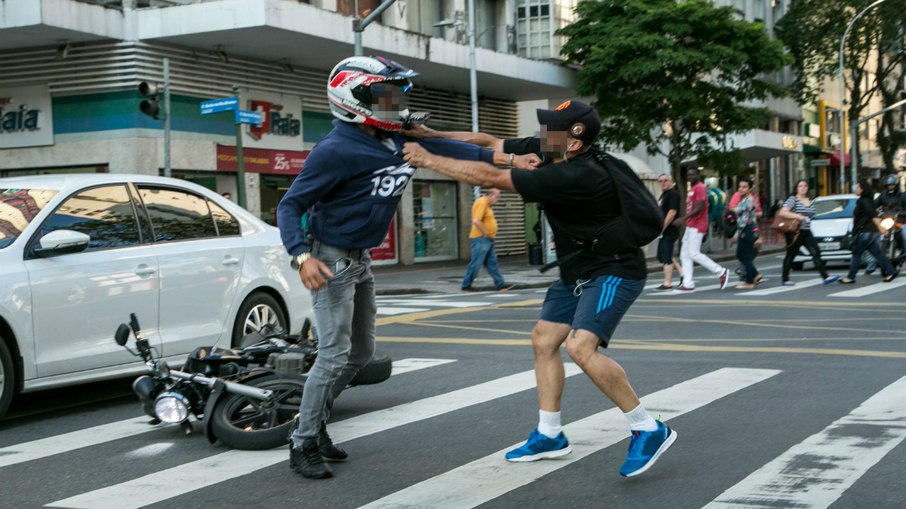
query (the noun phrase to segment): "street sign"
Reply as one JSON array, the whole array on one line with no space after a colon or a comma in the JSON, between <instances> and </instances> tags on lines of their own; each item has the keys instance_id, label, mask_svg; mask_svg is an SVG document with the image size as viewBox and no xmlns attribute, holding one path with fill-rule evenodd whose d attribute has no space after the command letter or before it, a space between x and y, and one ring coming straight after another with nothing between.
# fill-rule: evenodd
<instances>
[{"instance_id":1,"label":"street sign","mask_svg":"<svg viewBox=\"0 0 906 509\"><path fill-rule=\"evenodd\" d=\"M253 124L260 125L263 123L264 117L263 113L259 111L236 109L234 116L234 122L237 123Z\"/></svg>"},{"instance_id":2,"label":"street sign","mask_svg":"<svg viewBox=\"0 0 906 509\"><path fill-rule=\"evenodd\" d=\"M830 164L830 160L828 159L812 159L809 164L810 167L820 167L829 166Z\"/></svg>"},{"instance_id":3,"label":"street sign","mask_svg":"<svg viewBox=\"0 0 906 509\"><path fill-rule=\"evenodd\" d=\"M200 114L203 115L226 111L234 111L238 109L239 105L239 100L238 96L216 99L200 102Z\"/></svg>"}]
</instances>

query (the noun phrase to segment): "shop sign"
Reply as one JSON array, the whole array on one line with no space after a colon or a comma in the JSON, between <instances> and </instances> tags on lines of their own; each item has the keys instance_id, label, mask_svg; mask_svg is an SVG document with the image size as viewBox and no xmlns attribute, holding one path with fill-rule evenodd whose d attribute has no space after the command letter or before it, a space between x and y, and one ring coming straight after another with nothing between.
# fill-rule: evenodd
<instances>
[{"instance_id":1,"label":"shop sign","mask_svg":"<svg viewBox=\"0 0 906 509\"><path fill-rule=\"evenodd\" d=\"M398 262L396 226L396 217L394 217L382 242L377 246L371 249L371 256L376 265L383 265L396 263Z\"/></svg>"},{"instance_id":2,"label":"shop sign","mask_svg":"<svg viewBox=\"0 0 906 509\"><path fill-rule=\"evenodd\" d=\"M248 92L247 99L244 103L248 110L260 113L263 121L258 125L250 125L244 129L243 138L244 146L260 148L274 148L290 150L301 146L302 138L302 102L300 97L252 90Z\"/></svg>"},{"instance_id":3,"label":"shop sign","mask_svg":"<svg viewBox=\"0 0 906 509\"><path fill-rule=\"evenodd\" d=\"M296 151L265 149L260 149L244 147L243 151L244 171L257 173L296 176L301 172L309 151ZM217 144L216 149L216 169L220 171L233 172L237 171L236 147Z\"/></svg>"},{"instance_id":4,"label":"shop sign","mask_svg":"<svg viewBox=\"0 0 906 509\"><path fill-rule=\"evenodd\" d=\"M52 106L50 93L46 86L35 86L31 87L18 87L0 88L0 149L8 148L36 146L53 144Z\"/></svg>"}]
</instances>

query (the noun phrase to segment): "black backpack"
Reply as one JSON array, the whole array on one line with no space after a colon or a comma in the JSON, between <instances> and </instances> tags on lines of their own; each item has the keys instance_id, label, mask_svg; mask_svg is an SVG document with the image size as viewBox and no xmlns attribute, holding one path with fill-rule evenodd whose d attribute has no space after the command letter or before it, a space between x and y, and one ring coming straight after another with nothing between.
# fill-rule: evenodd
<instances>
[{"instance_id":1,"label":"black backpack","mask_svg":"<svg viewBox=\"0 0 906 509\"><path fill-rule=\"evenodd\" d=\"M649 244L661 235L664 224L664 216L659 205L653 195L644 185L636 173L623 161L597 149L593 149L594 157L611 178L615 188L621 211L620 215L597 229L592 237L573 240L578 244L584 246L583 250L574 252L540 268L542 272L560 264L584 251L618 258L633 256L637 249Z\"/></svg>"},{"instance_id":2,"label":"black backpack","mask_svg":"<svg viewBox=\"0 0 906 509\"><path fill-rule=\"evenodd\" d=\"M735 235L737 230L738 218L736 212L732 210L725 210L719 219L718 226L719 230L724 237L731 238Z\"/></svg>"},{"instance_id":3,"label":"black backpack","mask_svg":"<svg viewBox=\"0 0 906 509\"><path fill-rule=\"evenodd\" d=\"M608 242L616 241L613 237L620 237L626 240L625 246L633 248L641 248L651 243L661 235L664 227L664 215L654 195L648 190L635 172L623 161L610 155L603 151L595 150L594 154L597 161L610 175L615 185L622 214L612 222L619 222L618 228L608 228ZM619 242L615 244L624 244Z\"/></svg>"}]
</instances>

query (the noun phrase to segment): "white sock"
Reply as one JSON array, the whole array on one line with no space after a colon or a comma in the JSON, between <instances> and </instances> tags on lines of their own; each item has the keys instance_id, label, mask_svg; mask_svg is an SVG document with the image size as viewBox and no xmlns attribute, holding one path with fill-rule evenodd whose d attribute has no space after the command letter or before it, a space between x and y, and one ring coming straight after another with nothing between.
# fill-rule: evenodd
<instances>
[{"instance_id":1,"label":"white sock","mask_svg":"<svg viewBox=\"0 0 906 509\"><path fill-rule=\"evenodd\" d=\"M657 430L657 422L644 408L640 403L640 405L628 413L624 413L630 425L630 429L634 431L653 431Z\"/></svg>"},{"instance_id":2,"label":"white sock","mask_svg":"<svg viewBox=\"0 0 906 509\"><path fill-rule=\"evenodd\" d=\"M556 438L562 430L561 421L561 416L560 412L550 412L539 410L539 418L538 431L545 436L549 438Z\"/></svg>"}]
</instances>

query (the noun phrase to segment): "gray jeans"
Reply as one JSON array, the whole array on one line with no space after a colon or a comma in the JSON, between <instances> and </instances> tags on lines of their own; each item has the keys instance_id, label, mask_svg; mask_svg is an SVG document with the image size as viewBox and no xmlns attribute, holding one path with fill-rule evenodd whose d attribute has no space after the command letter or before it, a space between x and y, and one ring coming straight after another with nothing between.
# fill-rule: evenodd
<instances>
[{"instance_id":1,"label":"gray jeans","mask_svg":"<svg viewBox=\"0 0 906 509\"><path fill-rule=\"evenodd\" d=\"M319 345L318 357L309 372L300 406L299 426L293 433L291 438L295 447L300 447L305 439L317 437L321 422L327 420L333 401L345 388L359 370L371 360L374 350L376 305L371 261L367 250L361 254L315 242L312 247L312 255L326 264L336 274L323 288L313 292L313 301Z\"/></svg>"}]
</instances>

